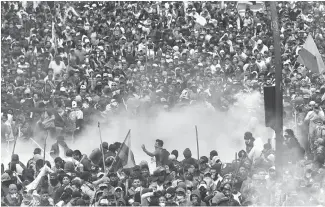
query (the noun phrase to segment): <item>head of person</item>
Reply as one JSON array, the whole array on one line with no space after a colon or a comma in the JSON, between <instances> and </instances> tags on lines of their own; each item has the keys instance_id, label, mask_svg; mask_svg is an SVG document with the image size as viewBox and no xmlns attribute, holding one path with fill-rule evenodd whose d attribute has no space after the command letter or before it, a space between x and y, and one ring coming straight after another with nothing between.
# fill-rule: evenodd
<instances>
[{"instance_id":1,"label":"head of person","mask_svg":"<svg viewBox=\"0 0 325 207\"><path fill-rule=\"evenodd\" d=\"M81 152L78 150L74 150L72 156L75 160L80 161L82 156Z\"/></svg>"},{"instance_id":2,"label":"head of person","mask_svg":"<svg viewBox=\"0 0 325 207\"><path fill-rule=\"evenodd\" d=\"M294 133L292 129L286 129L284 133L284 138L288 139L289 138L294 138L295 137Z\"/></svg>"},{"instance_id":3,"label":"head of person","mask_svg":"<svg viewBox=\"0 0 325 207\"><path fill-rule=\"evenodd\" d=\"M10 184L9 187L9 192L8 190L9 195L14 196L17 194L18 190L17 185L15 184Z\"/></svg>"},{"instance_id":4,"label":"head of person","mask_svg":"<svg viewBox=\"0 0 325 207\"><path fill-rule=\"evenodd\" d=\"M255 139L252 134L251 132L246 132L244 135L245 144L248 145L253 145L253 144L255 140Z\"/></svg>"},{"instance_id":5,"label":"head of person","mask_svg":"<svg viewBox=\"0 0 325 207\"><path fill-rule=\"evenodd\" d=\"M133 178L132 183L132 187L136 188L141 187L142 183L140 179L138 178Z\"/></svg>"},{"instance_id":6,"label":"head of person","mask_svg":"<svg viewBox=\"0 0 325 207\"><path fill-rule=\"evenodd\" d=\"M315 105L313 109L313 110L317 115L320 111L320 107L317 105Z\"/></svg>"},{"instance_id":7,"label":"head of person","mask_svg":"<svg viewBox=\"0 0 325 207\"><path fill-rule=\"evenodd\" d=\"M158 139L156 139L155 146L155 148L162 148L164 143L162 140Z\"/></svg>"},{"instance_id":8,"label":"head of person","mask_svg":"<svg viewBox=\"0 0 325 207\"><path fill-rule=\"evenodd\" d=\"M62 177L61 182L62 185L66 186L70 184L71 178L69 175L66 174L61 176Z\"/></svg>"},{"instance_id":9,"label":"head of person","mask_svg":"<svg viewBox=\"0 0 325 207\"><path fill-rule=\"evenodd\" d=\"M184 198L185 200L186 194L185 189L180 187L179 186L176 190L176 199L179 201L183 200Z\"/></svg>"},{"instance_id":10,"label":"head of person","mask_svg":"<svg viewBox=\"0 0 325 207\"><path fill-rule=\"evenodd\" d=\"M118 199L123 198L123 189L122 188L118 186L118 188L117 186L114 190L115 197Z\"/></svg>"},{"instance_id":11,"label":"head of person","mask_svg":"<svg viewBox=\"0 0 325 207\"><path fill-rule=\"evenodd\" d=\"M227 197L231 196L231 184L229 183L225 183L221 188L222 193Z\"/></svg>"}]
</instances>

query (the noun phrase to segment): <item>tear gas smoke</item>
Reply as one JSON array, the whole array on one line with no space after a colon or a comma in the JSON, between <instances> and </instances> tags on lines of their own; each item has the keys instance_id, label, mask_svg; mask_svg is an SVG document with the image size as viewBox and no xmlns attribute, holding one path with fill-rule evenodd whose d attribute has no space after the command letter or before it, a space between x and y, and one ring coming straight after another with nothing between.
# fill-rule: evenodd
<instances>
[{"instance_id":1,"label":"tear gas smoke","mask_svg":"<svg viewBox=\"0 0 325 207\"><path fill-rule=\"evenodd\" d=\"M135 156L136 163L146 160L152 169L153 164L148 156L141 150L141 145L145 144L146 148L150 151L154 150L153 146L156 139L160 139L164 141L164 147L170 152L175 149L179 151L179 160L183 159L183 152L185 148L189 148L192 152L192 157L197 158L195 124L198 128L199 144L200 156L209 156L209 152L214 149L218 151L220 158L225 162L229 162L233 160L235 156L235 152L245 148L243 136L246 131L251 131L256 138L256 144L260 146L272 137L273 131L264 125L264 115L263 98L261 94L257 92L249 94L237 94L238 101L227 112L215 111L206 108L203 104L180 109L175 109L170 112L158 111L154 117L142 116L132 117L122 114L115 117L107 125L101 124L102 139L110 144L118 141L122 143L128 131L131 128L131 140L132 144L131 148ZM74 144L68 140L68 146L73 150L78 149L83 153L89 155L93 149L98 148L100 144L99 133L97 124L86 128L82 135L78 138ZM33 143L23 143L18 141L15 152L19 155L21 160L25 163L32 157L32 153L35 147L38 147ZM6 146L2 146L2 159L5 163L9 163L12 146L9 153L4 150ZM48 153L51 146L56 140L48 139L47 147L46 147ZM43 147L43 142L39 142Z\"/></svg>"}]
</instances>

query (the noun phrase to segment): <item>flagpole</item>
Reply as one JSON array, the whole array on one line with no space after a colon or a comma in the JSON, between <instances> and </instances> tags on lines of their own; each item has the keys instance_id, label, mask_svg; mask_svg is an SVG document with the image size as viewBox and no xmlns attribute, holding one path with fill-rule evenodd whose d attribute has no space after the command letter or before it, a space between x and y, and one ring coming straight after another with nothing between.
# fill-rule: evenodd
<instances>
[{"instance_id":1,"label":"flagpole","mask_svg":"<svg viewBox=\"0 0 325 207\"><path fill-rule=\"evenodd\" d=\"M98 126L100 138L101 146L102 155L103 163L103 172L105 172L106 166L105 165L105 161L104 152L102 139L101 135L100 122L98 122Z\"/></svg>"},{"instance_id":2,"label":"flagpole","mask_svg":"<svg viewBox=\"0 0 325 207\"><path fill-rule=\"evenodd\" d=\"M36 144L41 150L46 151L32 138L29 139ZM51 157L48 153L47 155L50 157Z\"/></svg>"},{"instance_id":3,"label":"flagpole","mask_svg":"<svg viewBox=\"0 0 325 207\"><path fill-rule=\"evenodd\" d=\"M197 150L197 152L198 162L200 160L199 153L199 146L198 135L198 131L197 126L195 126L196 134ZM200 164L199 166L199 171L200 169Z\"/></svg>"},{"instance_id":4,"label":"flagpole","mask_svg":"<svg viewBox=\"0 0 325 207\"><path fill-rule=\"evenodd\" d=\"M44 165L45 167L46 161L45 163L46 158L45 160L46 152L46 144L48 136L48 132L49 133L47 130L45 141L44 144L44 151L43 155Z\"/></svg>"},{"instance_id":5,"label":"flagpole","mask_svg":"<svg viewBox=\"0 0 325 207\"><path fill-rule=\"evenodd\" d=\"M273 34L273 38L275 53L275 67L276 65L275 72L275 111L276 123L275 127L276 139L276 150L275 163L277 172L281 175L282 171L283 164L282 161L282 154L283 132L283 100L282 87L283 89L282 82L282 72L281 55L280 34L278 22L278 16L276 6L276 2L274 1L275 2L270 2L272 25Z\"/></svg>"},{"instance_id":6,"label":"flagpole","mask_svg":"<svg viewBox=\"0 0 325 207\"><path fill-rule=\"evenodd\" d=\"M111 169L114 163L115 165L116 159L118 156L122 148L122 147L121 145L111 165L110 167ZM122 144L122 145L125 144L126 140L129 136L131 131L131 129L129 129L129 130Z\"/></svg>"}]
</instances>

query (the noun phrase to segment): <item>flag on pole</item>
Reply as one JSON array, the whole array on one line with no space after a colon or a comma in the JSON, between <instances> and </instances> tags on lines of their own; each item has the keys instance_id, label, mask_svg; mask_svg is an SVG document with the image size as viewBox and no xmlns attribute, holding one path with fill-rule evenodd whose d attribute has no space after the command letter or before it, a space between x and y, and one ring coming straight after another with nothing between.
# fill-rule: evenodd
<instances>
[{"instance_id":1,"label":"flag on pole","mask_svg":"<svg viewBox=\"0 0 325 207\"><path fill-rule=\"evenodd\" d=\"M310 70L316 73L321 73L325 70L325 66L321 56L317 47L311 35L309 35L306 40L304 44L302 49L299 52L299 56L297 60L297 62L304 65Z\"/></svg>"},{"instance_id":2,"label":"flag on pole","mask_svg":"<svg viewBox=\"0 0 325 207\"><path fill-rule=\"evenodd\" d=\"M57 40L56 36L55 23L56 22L52 21L52 36L51 40L52 44L54 46L55 52L55 56L57 52Z\"/></svg>"},{"instance_id":3,"label":"flag on pole","mask_svg":"<svg viewBox=\"0 0 325 207\"><path fill-rule=\"evenodd\" d=\"M122 144L118 153L116 157L116 161L115 162L114 167L116 170L120 168L131 168L135 166L135 161L133 152L131 150L131 137L130 130L129 132L127 135L127 136Z\"/></svg>"}]
</instances>

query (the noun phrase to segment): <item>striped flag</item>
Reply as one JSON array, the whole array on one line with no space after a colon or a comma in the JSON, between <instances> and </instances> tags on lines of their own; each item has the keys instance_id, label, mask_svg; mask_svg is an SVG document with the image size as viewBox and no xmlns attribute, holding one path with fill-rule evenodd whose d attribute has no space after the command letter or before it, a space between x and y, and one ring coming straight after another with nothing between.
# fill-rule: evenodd
<instances>
[{"instance_id":1,"label":"striped flag","mask_svg":"<svg viewBox=\"0 0 325 207\"><path fill-rule=\"evenodd\" d=\"M116 158L115 165L114 163L113 169L117 170L121 168L131 168L135 166L135 161L133 152L131 150L131 133L130 135L131 130L130 129L124 141L121 146Z\"/></svg>"},{"instance_id":2,"label":"striped flag","mask_svg":"<svg viewBox=\"0 0 325 207\"><path fill-rule=\"evenodd\" d=\"M324 61L323 61L316 44L314 41L312 36L310 35L309 35L306 40L304 44L302 49L299 52L299 56L297 60L297 62L304 65L310 70L316 73L321 73L325 70L325 66Z\"/></svg>"}]
</instances>

